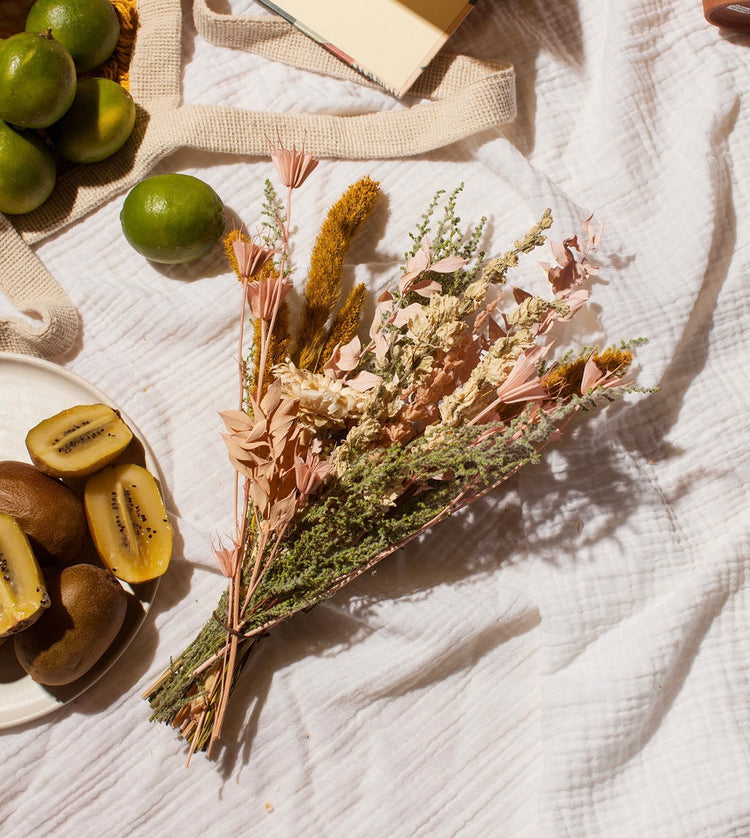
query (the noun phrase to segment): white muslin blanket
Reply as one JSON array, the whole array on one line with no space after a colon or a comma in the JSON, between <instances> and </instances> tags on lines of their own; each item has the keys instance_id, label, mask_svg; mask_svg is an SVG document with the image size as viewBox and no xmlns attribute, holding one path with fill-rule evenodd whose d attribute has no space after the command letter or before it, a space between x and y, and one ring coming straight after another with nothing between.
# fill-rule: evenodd
<instances>
[{"instance_id":1,"label":"white muslin blanket","mask_svg":"<svg viewBox=\"0 0 750 838\"><path fill-rule=\"evenodd\" d=\"M139 696L211 615L224 584L210 553L211 539L231 526L232 480L217 413L235 405L238 286L219 248L196 263L159 268L130 249L119 230L120 196L34 249L80 311L82 336L60 363L99 387L132 417L158 459L177 536L177 551L140 633L108 674L71 704L37 721L3 732L2 836L362 836L366 838L477 836L720 838L750 835L750 397L750 36L721 31L705 22L699 0L482 0L449 43L452 50L515 65L519 111L515 121L414 159L323 161L295 197L293 258L299 284L326 209L365 173L380 182L385 199L348 254L347 277L378 289L397 273L411 233L436 190L464 183L458 206L466 223L489 216L484 249L500 255L550 207L555 240L577 232L591 211L605 223L585 340L649 339L638 351L638 384L655 389L587 416L507 485L353 583L329 601L275 629L249 661L230 706L223 746L214 760L197 754L185 770L186 746L169 727L148 723L149 707ZM195 33L188 3L183 6L183 100L189 104L227 104L254 110L349 114L405 107L384 92L210 44ZM181 150L156 165L154 172L185 172L209 181L226 205L228 217L255 229L270 168L268 160ZM537 253L511 279L524 288L544 279ZM254 4L233 0L231 9L262 14Z\"/></svg>"}]
</instances>

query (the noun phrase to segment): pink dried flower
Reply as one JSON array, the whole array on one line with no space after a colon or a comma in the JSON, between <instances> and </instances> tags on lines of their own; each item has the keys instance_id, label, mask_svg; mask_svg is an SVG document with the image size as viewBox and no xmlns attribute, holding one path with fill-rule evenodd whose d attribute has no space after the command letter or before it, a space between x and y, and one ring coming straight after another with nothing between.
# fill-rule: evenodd
<instances>
[{"instance_id":1,"label":"pink dried flower","mask_svg":"<svg viewBox=\"0 0 750 838\"><path fill-rule=\"evenodd\" d=\"M246 292L249 305L254 318L270 321L284 299L291 290L293 286L292 282L286 277L271 277L264 280L256 280L248 284Z\"/></svg>"},{"instance_id":2,"label":"pink dried flower","mask_svg":"<svg viewBox=\"0 0 750 838\"><path fill-rule=\"evenodd\" d=\"M222 573L227 578L234 578L238 568L240 557L240 553L239 546L235 540L231 538L229 546L225 546L220 537L218 543L212 543L212 551Z\"/></svg>"},{"instance_id":3,"label":"pink dried flower","mask_svg":"<svg viewBox=\"0 0 750 838\"><path fill-rule=\"evenodd\" d=\"M521 354L517 359L513 367L507 377L497 389L497 395L499 402L507 404L524 401L533 401L547 398L548 394L536 372L536 368L540 353L535 350Z\"/></svg>"},{"instance_id":4,"label":"pink dried flower","mask_svg":"<svg viewBox=\"0 0 750 838\"><path fill-rule=\"evenodd\" d=\"M608 388L620 385L625 380L621 377L615 377L613 372L603 372L594 361L591 355L587 360L584 366L581 383L581 394L585 395L596 388Z\"/></svg>"},{"instance_id":5,"label":"pink dried flower","mask_svg":"<svg viewBox=\"0 0 750 838\"><path fill-rule=\"evenodd\" d=\"M232 242L232 246L237 259L238 271L243 280L246 280L260 272L260 271L273 255L273 250L245 239L236 238Z\"/></svg>"},{"instance_id":6,"label":"pink dried flower","mask_svg":"<svg viewBox=\"0 0 750 838\"><path fill-rule=\"evenodd\" d=\"M320 456L321 445L318 440L314 440L307 450L305 458L295 455L295 473L296 485L301 497L305 498L315 492L332 470L331 464Z\"/></svg>"},{"instance_id":7,"label":"pink dried flower","mask_svg":"<svg viewBox=\"0 0 750 838\"><path fill-rule=\"evenodd\" d=\"M557 297L563 297L568 296L570 292L590 277L598 274L598 268L588 263L588 254L597 248L600 242L603 224L597 229L593 220L592 214L584 222L584 229L586 233L586 240L582 243L577 235L565 239L561 242L549 241L557 263L553 265L543 262L542 267L547 271L549 280ZM577 260L573 251L580 253L582 257Z\"/></svg>"},{"instance_id":8,"label":"pink dried flower","mask_svg":"<svg viewBox=\"0 0 750 838\"><path fill-rule=\"evenodd\" d=\"M223 435L232 465L241 474L256 481L262 473L272 473L275 466L290 460L296 442L295 423L298 405L297 401L282 396L280 381L270 385L260 403L251 398L252 416L240 410L221 411L220 415L229 433Z\"/></svg>"},{"instance_id":9,"label":"pink dried flower","mask_svg":"<svg viewBox=\"0 0 750 838\"><path fill-rule=\"evenodd\" d=\"M366 392L377 386L382 380L381 376L363 369L353 377L346 380L346 385L351 388L359 392Z\"/></svg>"},{"instance_id":10,"label":"pink dried flower","mask_svg":"<svg viewBox=\"0 0 750 838\"><path fill-rule=\"evenodd\" d=\"M336 379L343 377L345 373L352 371L358 366L361 355L361 343L358 337L356 336L345 345L338 344L335 346L330 358L323 367L323 372L331 378Z\"/></svg>"},{"instance_id":11,"label":"pink dried flower","mask_svg":"<svg viewBox=\"0 0 750 838\"><path fill-rule=\"evenodd\" d=\"M427 297L441 289L440 284L433 280L419 279L426 271L441 273L452 273L465 265L467 260L454 255L433 262L434 255L429 237L424 236L421 242L419 250L406 261L405 272L399 280L399 288L402 295L411 292L415 292Z\"/></svg>"},{"instance_id":12,"label":"pink dried flower","mask_svg":"<svg viewBox=\"0 0 750 838\"><path fill-rule=\"evenodd\" d=\"M287 187L293 189L301 186L316 167L319 161L314 157L304 151L304 146L298 151L294 145L290 151L279 144L270 148L270 156L282 182Z\"/></svg>"}]
</instances>

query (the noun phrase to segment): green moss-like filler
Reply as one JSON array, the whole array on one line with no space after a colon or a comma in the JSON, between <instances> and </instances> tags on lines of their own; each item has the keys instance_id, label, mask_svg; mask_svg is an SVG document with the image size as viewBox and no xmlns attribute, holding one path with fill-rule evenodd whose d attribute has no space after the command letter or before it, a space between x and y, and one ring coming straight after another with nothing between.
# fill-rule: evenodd
<instances>
[{"instance_id":1,"label":"green moss-like filler","mask_svg":"<svg viewBox=\"0 0 750 838\"><path fill-rule=\"evenodd\" d=\"M404 254L405 261L414 256L420 248L424 237L428 236L435 261L454 255L467 260L467 266L451 274L438 273L428 270L423 273L423 279L439 282L443 293L459 296L474 279L479 270L485 254L478 248L487 220L484 215L475 227L464 230L461 225L462 220L456 213L457 201L465 185L461 183L445 198L445 190L438 190L424 213L415 231L409 234L413 244L412 248ZM418 295L410 294L404 302L424 301ZM442 216L438 218L434 231L431 226L436 216L442 203Z\"/></svg>"},{"instance_id":2,"label":"green moss-like filler","mask_svg":"<svg viewBox=\"0 0 750 838\"><path fill-rule=\"evenodd\" d=\"M561 422L575 410L591 406L602 396L612 399L631 389L620 387L583 397L575 396L557 406L544 419L529 424L526 410L502 429L484 425L445 430L431 441L420 437L405 446L394 445L384 450L376 460L361 456L299 516L251 601L246 630L263 629L313 606L337 591L343 582L363 572L423 530L440 512L451 510L461 490L470 485L472 498L488 491L524 465L538 461L541 449ZM179 708L199 697L193 670L222 648L226 641L226 593L211 619L184 653L172 665L169 675L147 697L153 709L151 720L169 722ZM246 656L258 639L257 635L243 642L240 654ZM388 506L385 500L395 492L401 493L396 506ZM205 741L196 745L200 750L208 742L208 732Z\"/></svg>"}]
</instances>

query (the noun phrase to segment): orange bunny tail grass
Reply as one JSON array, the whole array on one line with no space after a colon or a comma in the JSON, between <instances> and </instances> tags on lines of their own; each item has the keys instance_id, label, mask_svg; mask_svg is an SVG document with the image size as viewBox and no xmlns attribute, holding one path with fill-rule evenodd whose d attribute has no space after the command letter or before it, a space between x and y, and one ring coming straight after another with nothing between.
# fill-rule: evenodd
<instances>
[{"instance_id":1,"label":"orange bunny tail grass","mask_svg":"<svg viewBox=\"0 0 750 838\"><path fill-rule=\"evenodd\" d=\"M226 260L238 279L242 281L242 277L240 273L238 261L234 246L234 241L245 241L249 242L250 238L238 228L233 228L222 238L222 244Z\"/></svg>"}]
</instances>

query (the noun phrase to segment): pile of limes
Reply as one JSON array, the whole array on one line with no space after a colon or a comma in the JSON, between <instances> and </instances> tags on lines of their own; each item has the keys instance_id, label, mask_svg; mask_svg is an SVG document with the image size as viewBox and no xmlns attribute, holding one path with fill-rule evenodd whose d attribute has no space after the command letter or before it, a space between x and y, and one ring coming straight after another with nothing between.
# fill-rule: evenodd
<instances>
[{"instance_id":1,"label":"pile of limes","mask_svg":"<svg viewBox=\"0 0 750 838\"><path fill-rule=\"evenodd\" d=\"M24 30L0 42L0 211L10 215L30 212L42 204L52 192L56 178L55 155L77 164L98 162L112 155L122 147L132 132L137 110L130 94L117 82L104 78L78 76L99 66L111 56L117 45L120 33L119 18L110 0L36 0L29 11Z\"/></svg>"}]
</instances>

